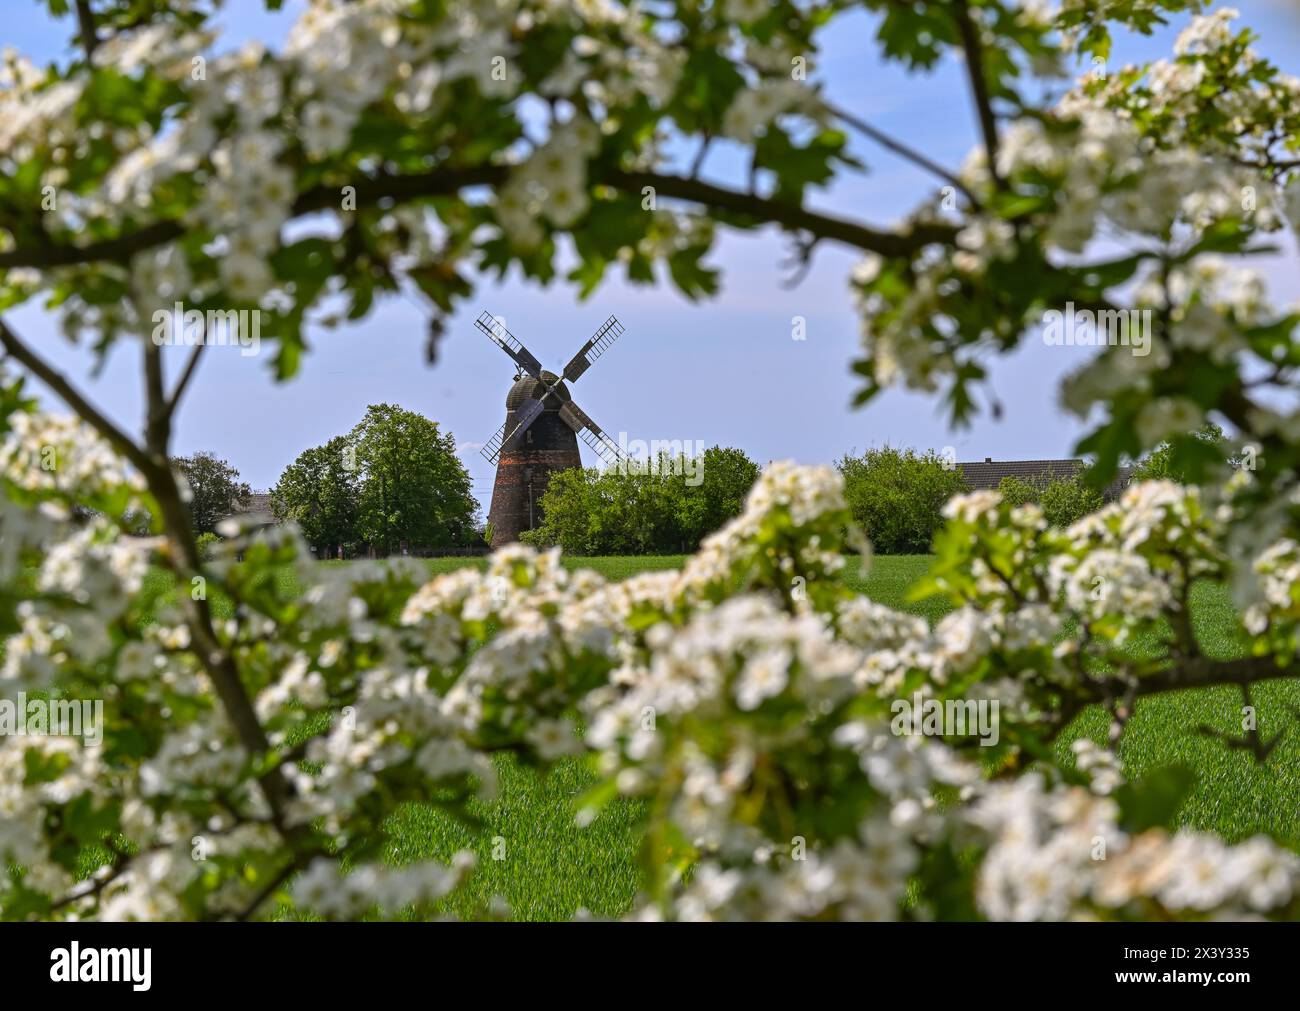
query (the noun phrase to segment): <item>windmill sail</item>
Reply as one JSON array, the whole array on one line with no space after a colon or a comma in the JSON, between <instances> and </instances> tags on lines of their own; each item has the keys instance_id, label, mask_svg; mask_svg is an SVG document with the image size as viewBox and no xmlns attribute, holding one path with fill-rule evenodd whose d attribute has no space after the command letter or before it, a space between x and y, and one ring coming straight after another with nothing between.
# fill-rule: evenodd
<instances>
[{"instance_id":1,"label":"windmill sail","mask_svg":"<svg viewBox=\"0 0 1300 1011\"><path fill-rule=\"evenodd\" d=\"M624 463L626 457L619 445L612 439L580 408L573 402L564 405L559 412L560 416L578 435L589 447L593 449L606 465L615 466Z\"/></svg>"},{"instance_id":2,"label":"windmill sail","mask_svg":"<svg viewBox=\"0 0 1300 1011\"><path fill-rule=\"evenodd\" d=\"M527 429L543 411L544 407L542 400L528 400L518 411L518 422L508 435L504 437L501 450L511 448Z\"/></svg>"},{"instance_id":3,"label":"windmill sail","mask_svg":"<svg viewBox=\"0 0 1300 1011\"><path fill-rule=\"evenodd\" d=\"M562 377L571 383L579 378L623 333L625 328L614 316L610 316L592 337L583 346L564 368Z\"/></svg>"},{"instance_id":4,"label":"windmill sail","mask_svg":"<svg viewBox=\"0 0 1300 1011\"><path fill-rule=\"evenodd\" d=\"M540 361L507 330L500 320L484 310L475 321L475 325L508 354L523 371L536 378L540 378L542 370Z\"/></svg>"},{"instance_id":5,"label":"windmill sail","mask_svg":"<svg viewBox=\"0 0 1300 1011\"><path fill-rule=\"evenodd\" d=\"M504 449L511 447L544 410L543 401L530 399L518 410L518 420L507 436L506 431L507 419L479 452L490 462L495 463Z\"/></svg>"},{"instance_id":6,"label":"windmill sail","mask_svg":"<svg viewBox=\"0 0 1300 1011\"><path fill-rule=\"evenodd\" d=\"M491 463L495 463L501 451L503 445L506 426L507 422L503 422L502 424L494 434L480 450L480 454Z\"/></svg>"}]
</instances>

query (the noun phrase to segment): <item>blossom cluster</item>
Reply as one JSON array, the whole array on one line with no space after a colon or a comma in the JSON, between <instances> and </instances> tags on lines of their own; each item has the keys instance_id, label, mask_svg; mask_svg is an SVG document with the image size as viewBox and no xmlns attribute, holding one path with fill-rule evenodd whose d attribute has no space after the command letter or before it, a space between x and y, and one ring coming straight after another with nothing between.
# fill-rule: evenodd
<instances>
[{"instance_id":1,"label":"blossom cluster","mask_svg":"<svg viewBox=\"0 0 1300 1011\"><path fill-rule=\"evenodd\" d=\"M1039 776L1030 773L1013 783L990 786L972 809L971 820L991 834L993 841L980 868L977 892L981 909L993 920L1101 919L1127 908L1144 918L1160 911L1190 917L1245 918L1292 902L1297 893L1298 858L1260 836L1232 847L1204 833L1125 832L1119 823L1120 809L1111 798L1097 797L1078 787L1048 790Z\"/></svg>"},{"instance_id":2,"label":"blossom cluster","mask_svg":"<svg viewBox=\"0 0 1300 1011\"><path fill-rule=\"evenodd\" d=\"M1217 414L1241 430L1234 449L1249 443L1293 442L1297 415L1287 392L1295 316L1270 298L1262 272L1229 259L1297 225L1300 189L1294 156L1300 78L1282 72L1254 51L1252 32L1236 26L1232 8L1193 17L1179 38L1172 58L1136 66L1106 66L1104 20L1147 17L1131 5L1066 4L1055 17L1035 21L1062 26L1063 42L1094 54L1093 67L1055 105L1011 122L1002 130L993 156L982 146L974 150L960 173L964 206L956 206L952 185L915 210L908 225L952 228L952 245L934 242L906 256L867 255L851 283L862 319L864 396L897 384L945 395L958 422L973 411L973 384L987 376L986 358L1035 338L1051 314L1086 307L1096 321L1099 350L1086 356L1060 387L1061 404L1093 426L1087 445L1102 447L1107 468L1170 440L1180 440ZM1295 485L1285 446L1278 446L1275 463L1257 473L1257 504L1289 502ZM1237 398L1238 383L1284 395ZM1133 354L1122 338L1139 328L1142 352ZM1242 562L1259 548L1233 542L1233 551ZM1102 318L1122 329L1107 333ZM1022 283L1028 273L1043 283Z\"/></svg>"},{"instance_id":3,"label":"blossom cluster","mask_svg":"<svg viewBox=\"0 0 1300 1011\"><path fill-rule=\"evenodd\" d=\"M462 291L453 267L476 250L501 267L514 255L540 275L552 270L549 238L615 202L588 172L597 159L625 171L664 164L666 128L692 100L678 93L692 45L734 48L734 72L755 79L714 110L711 131L751 141L778 120L825 123L812 86L790 75L794 56L806 60L818 11L796 12L774 32L753 30L757 7L728 4L709 13L709 27L684 46L672 18L631 5L457 0L432 16L415 0L312 0L293 24L279 50L256 42L224 47L206 4L181 17L155 16L106 34L90 60L47 71L12 53L0 70L0 148L8 165L35 164L48 199L42 204L44 240L76 244L85 233L129 232L143 224L183 225L186 239L144 248L123 272L122 265L24 268L8 278L21 298L56 287L62 327L72 337L95 331L104 348L124 334L140 334L156 309L178 300L253 305L283 313L273 337L292 347L303 314L321 309L323 286L300 276L309 246L313 276L331 259L359 314L371 305L377 272L367 269L371 257L386 267L386 289L409 277L445 311ZM655 259L692 264L672 273L684 283L714 239L708 216L655 206L655 194L629 193L615 212L623 217L616 245L600 252L601 260L622 260L640 281ZM509 173L487 198L494 229L480 229L479 215L457 196L454 207L378 207L375 169L384 174ZM311 212L325 216L321 238L294 243L285 225ZM121 126L89 128L82 109L122 103ZM522 98L534 94L549 104L549 115L539 118ZM20 238L0 227L0 252Z\"/></svg>"}]
</instances>

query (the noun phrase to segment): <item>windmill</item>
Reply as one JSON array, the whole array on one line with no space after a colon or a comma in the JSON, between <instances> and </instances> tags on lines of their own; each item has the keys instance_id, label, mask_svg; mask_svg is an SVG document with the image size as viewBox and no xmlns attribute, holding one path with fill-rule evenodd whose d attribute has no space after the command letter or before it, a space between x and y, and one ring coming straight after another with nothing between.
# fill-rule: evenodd
<instances>
[{"instance_id":1,"label":"windmill","mask_svg":"<svg viewBox=\"0 0 1300 1011\"><path fill-rule=\"evenodd\" d=\"M506 398L506 420L479 452L497 467L489 515L493 530L492 547L516 541L522 531L532 529L542 520L539 502L553 473L582 466L577 441L579 437L608 465L617 465L626 458L621 449L573 400L566 384L576 381L625 332L622 324L611 315L565 366L561 375L543 370L537 358L505 328L500 319L484 310L474 323L516 363L515 380Z\"/></svg>"}]
</instances>

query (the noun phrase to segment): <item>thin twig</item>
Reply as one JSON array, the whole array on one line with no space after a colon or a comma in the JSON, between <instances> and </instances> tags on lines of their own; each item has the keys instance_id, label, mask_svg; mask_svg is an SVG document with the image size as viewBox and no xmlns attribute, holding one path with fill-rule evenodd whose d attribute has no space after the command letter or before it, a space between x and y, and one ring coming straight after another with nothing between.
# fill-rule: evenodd
<instances>
[{"instance_id":1,"label":"thin twig","mask_svg":"<svg viewBox=\"0 0 1300 1011\"><path fill-rule=\"evenodd\" d=\"M205 343L199 342L192 351L172 393L167 403L167 413L169 417L174 415L185 392L196 371Z\"/></svg>"},{"instance_id":2,"label":"thin twig","mask_svg":"<svg viewBox=\"0 0 1300 1011\"><path fill-rule=\"evenodd\" d=\"M957 176L922 153L897 140L851 113L838 107L826 103L825 108L832 114L880 145L937 177L960 191L977 210L981 204L974 194Z\"/></svg>"},{"instance_id":3,"label":"thin twig","mask_svg":"<svg viewBox=\"0 0 1300 1011\"><path fill-rule=\"evenodd\" d=\"M316 856L321 855L319 851L309 851L298 854L260 890L250 902L235 918L240 922L244 922L250 919L261 905L292 875L303 868L310 859Z\"/></svg>"}]
</instances>

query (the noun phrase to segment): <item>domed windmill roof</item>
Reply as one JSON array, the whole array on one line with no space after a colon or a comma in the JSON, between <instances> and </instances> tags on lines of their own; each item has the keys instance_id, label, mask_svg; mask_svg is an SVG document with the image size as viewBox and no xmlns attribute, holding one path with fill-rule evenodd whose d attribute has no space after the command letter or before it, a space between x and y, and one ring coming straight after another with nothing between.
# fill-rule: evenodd
<instances>
[{"instance_id":1,"label":"domed windmill roof","mask_svg":"<svg viewBox=\"0 0 1300 1011\"><path fill-rule=\"evenodd\" d=\"M543 404L543 409L547 411L557 411L572 399L567 387L556 374L543 370L539 379L530 375L524 375L514 382L507 396L506 405L508 411L518 410L526 401L541 399L549 386L550 391Z\"/></svg>"}]
</instances>

